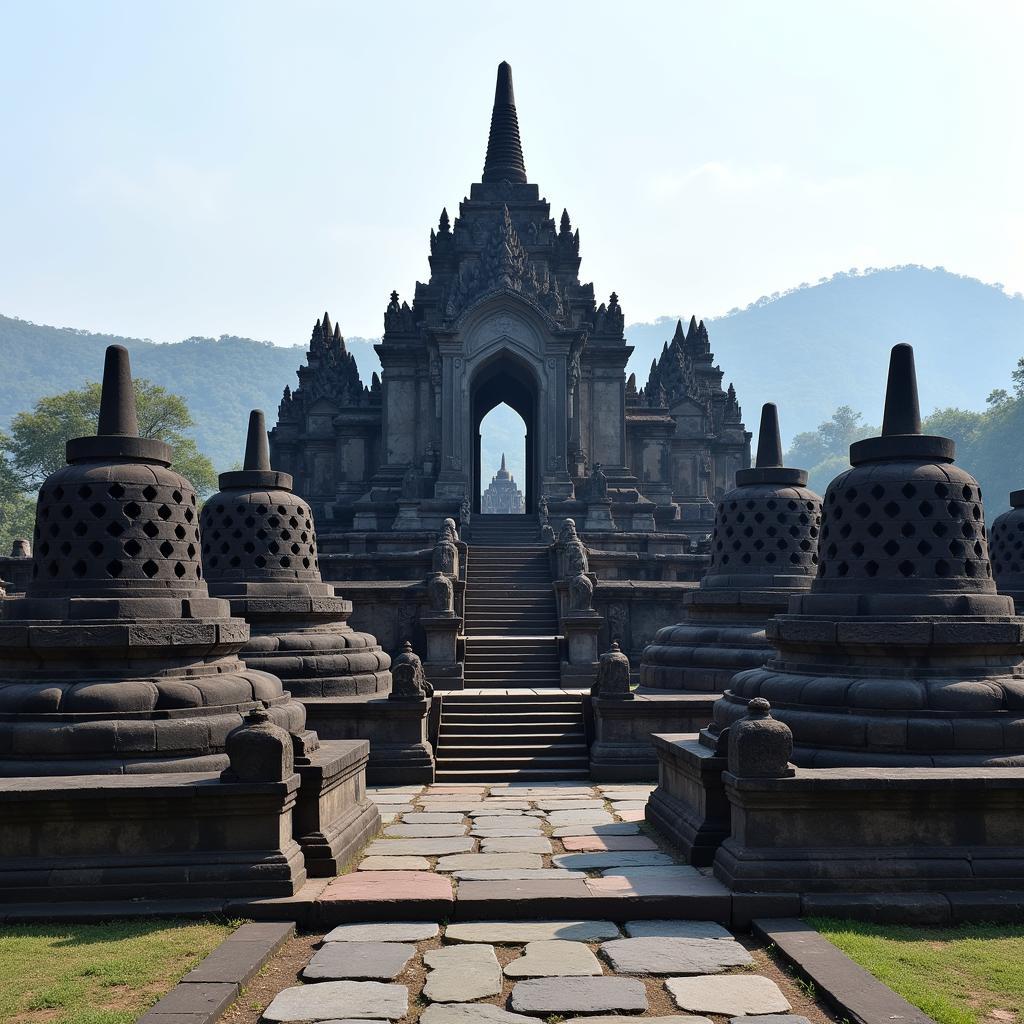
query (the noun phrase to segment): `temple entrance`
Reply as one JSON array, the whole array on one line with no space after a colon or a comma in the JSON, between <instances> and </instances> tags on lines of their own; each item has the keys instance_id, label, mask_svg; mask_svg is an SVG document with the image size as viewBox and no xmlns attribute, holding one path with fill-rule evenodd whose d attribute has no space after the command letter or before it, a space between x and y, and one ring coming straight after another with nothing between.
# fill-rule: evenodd
<instances>
[{"instance_id":1,"label":"temple entrance","mask_svg":"<svg viewBox=\"0 0 1024 1024\"><path fill-rule=\"evenodd\" d=\"M522 475L515 474L525 500L524 512L528 514L535 510L536 493L535 478L537 470L535 452L537 429L536 419L537 413L536 384L528 367L504 352L480 370L473 380L471 405L474 446L473 469L473 491L474 511L481 514L481 495L499 466L489 446L483 446L481 429L485 417L505 431L511 439L515 436L515 418L510 413L517 413L521 431L518 452L522 452Z\"/></svg>"},{"instance_id":2,"label":"temple entrance","mask_svg":"<svg viewBox=\"0 0 1024 1024\"><path fill-rule=\"evenodd\" d=\"M495 514L500 515L525 514L523 483L525 479L525 449L526 425L518 413L505 403L501 403L484 416L479 429L480 497L480 511L482 515Z\"/></svg>"}]
</instances>

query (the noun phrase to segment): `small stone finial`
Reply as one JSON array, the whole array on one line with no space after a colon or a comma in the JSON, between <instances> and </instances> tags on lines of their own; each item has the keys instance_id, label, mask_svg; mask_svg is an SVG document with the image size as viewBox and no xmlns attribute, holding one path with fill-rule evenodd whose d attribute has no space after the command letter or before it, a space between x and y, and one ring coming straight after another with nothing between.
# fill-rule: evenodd
<instances>
[{"instance_id":1,"label":"small stone finial","mask_svg":"<svg viewBox=\"0 0 1024 1024\"><path fill-rule=\"evenodd\" d=\"M333 332L333 328L327 311L325 311L322 320L322 333L325 340L330 338Z\"/></svg>"},{"instance_id":2,"label":"small stone finial","mask_svg":"<svg viewBox=\"0 0 1024 1024\"><path fill-rule=\"evenodd\" d=\"M22 538L18 538L13 541L11 553L10 557L17 558L30 558L32 554L30 543L28 539Z\"/></svg>"},{"instance_id":3,"label":"small stone finial","mask_svg":"<svg viewBox=\"0 0 1024 1024\"><path fill-rule=\"evenodd\" d=\"M685 333L682 326L681 319L677 319L677 323L672 340L674 344L682 344L685 340Z\"/></svg>"},{"instance_id":4,"label":"small stone finial","mask_svg":"<svg viewBox=\"0 0 1024 1024\"><path fill-rule=\"evenodd\" d=\"M136 402L131 371L129 353L123 346L113 345L106 348L97 435L139 436Z\"/></svg>"},{"instance_id":5,"label":"small stone finial","mask_svg":"<svg viewBox=\"0 0 1024 1024\"><path fill-rule=\"evenodd\" d=\"M747 707L747 716L730 725L728 744L728 771L739 778L782 778L794 776L795 772L789 763L793 750L793 738L791 729L784 723L771 717L771 705L766 699L759 697L751 699Z\"/></svg>"},{"instance_id":6,"label":"small stone finial","mask_svg":"<svg viewBox=\"0 0 1024 1024\"><path fill-rule=\"evenodd\" d=\"M250 412L244 460L244 470L266 472L271 471L268 435L265 426L265 417L262 410L255 409Z\"/></svg>"},{"instance_id":7,"label":"small stone finial","mask_svg":"<svg viewBox=\"0 0 1024 1024\"><path fill-rule=\"evenodd\" d=\"M915 434L920 435L922 427L913 347L906 343L899 343L891 349L881 436Z\"/></svg>"},{"instance_id":8,"label":"small stone finial","mask_svg":"<svg viewBox=\"0 0 1024 1024\"><path fill-rule=\"evenodd\" d=\"M227 782L280 782L289 778L294 772L294 749L291 735L284 729L274 723L265 708L259 706L248 713L241 724L229 733L225 742L225 749L231 765L222 772L222 779Z\"/></svg>"},{"instance_id":9,"label":"small stone finial","mask_svg":"<svg viewBox=\"0 0 1024 1024\"><path fill-rule=\"evenodd\" d=\"M630 663L628 658L621 650L617 640L613 640L609 651L599 658L596 680L591 690L592 696L607 700L632 700L635 696L630 688Z\"/></svg>"},{"instance_id":10,"label":"small stone finial","mask_svg":"<svg viewBox=\"0 0 1024 1024\"><path fill-rule=\"evenodd\" d=\"M506 457L503 451L501 458L501 462L500 469L502 472L506 471Z\"/></svg>"},{"instance_id":11,"label":"small stone finial","mask_svg":"<svg viewBox=\"0 0 1024 1024\"><path fill-rule=\"evenodd\" d=\"M433 687L425 678L421 660L414 652L410 641L405 640L402 652L392 663L392 673L393 687L388 699L392 701L421 701L433 694Z\"/></svg>"},{"instance_id":12,"label":"small stone finial","mask_svg":"<svg viewBox=\"0 0 1024 1024\"><path fill-rule=\"evenodd\" d=\"M755 467L759 469L782 467L782 457L782 447L777 406L769 402L762 406Z\"/></svg>"},{"instance_id":13,"label":"small stone finial","mask_svg":"<svg viewBox=\"0 0 1024 1024\"><path fill-rule=\"evenodd\" d=\"M450 221L448 212L446 207L443 207L439 219L439 227L440 233L445 234L449 233L450 229Z\"/></svg>"},{"instance_id":14,"label":"small stone finial","mask_svg":"<svg viewBox=\"0 0 1024 1024\"><path fill-rule=\"evenodd\" d=\"M560 233L565 234L569 234L571 231L571 221L567 209L563 208L560 221Z\"/></svg>"}]
</instances>

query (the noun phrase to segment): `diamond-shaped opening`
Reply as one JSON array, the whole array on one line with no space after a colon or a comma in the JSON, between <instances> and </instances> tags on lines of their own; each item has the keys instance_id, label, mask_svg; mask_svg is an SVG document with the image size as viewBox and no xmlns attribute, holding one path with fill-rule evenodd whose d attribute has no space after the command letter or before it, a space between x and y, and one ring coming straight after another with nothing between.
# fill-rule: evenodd
<instances>
[{"instance_id":1,"label":"diamond-shaped opening","mask_svg":"<svg viewBox=\"0 0 1024 1024\"><path fill-rule=\"evenodd\" d=\"M929 517L933 511L933 505L927 501L922 501L919 505L918 511L922 517Z\"/></svg>"},{"instance_id":2,"label":"diamond-shaped opening","mask_svg":"<svg viewBox=\"0 0 1024 1024\"><path fill-rule=\"evenodd\" d=\"M263 555L259 555L255 557L254 561L257 567L265 567L266 563L266 559Z\"/></svg>"},{"instance_id":3,"label":"diamond-shaped opening","mask_svg":"<svg viewBox=\"0 0 1024 1024\"><path fill-rule=\"evenodd\" d=\"M240 567L241 561L240 557L236 555L230 559L229 564L231 567L235 568Z\"/></svg>"},{"instance_id":4,"label":"diamond-shaped opening","mask_svg":"<svg viewBox=\"0 0 1024 1024\"><path fill-rule=\"evenodd\" d=\"M303 507L299 506L296 508L297 516L301 517L305 516L306 513ZM775 506L770 506L773 507Z\"/></svg>"},{"instance_id":5,"label":"diamond-shaped opening","mask_svg":"<svg viewBox=\"0 0 1024 1024\"><path fill-rule=\"evenodd\" d=\"M97 502L90 506L90 513L97 518L102 518L106 513L106 507L101 503Z\"/></svg>"},{"instance_id":6,"label":"diamond-shaped opening","mask_svg":"<svg viewBox=\"0 0 1024 1024\"><path fill-rule=\"evenodd\" d=\"M266 514L268 510L266 505L261 504L256 507L257 516L258 515L262 516Z\"/></svg>"},{"instance_id":7,"label":"diamond-shaped opening","mask_svg":"<svg viewBox=\"0 0 1024 1024\"><path fill-rule=\"evenodd\" d=\"M72 547L70 543L66 541L60 545L60 551L62 555L67 556L71 553Z\"/></svg>"},{"instance_id":8,"label":"diamond-shaped opening","mask_svg":"<svg viewBox=\"0 0 1024 1024\"><path fill-rule=\"evenodd\" d=\"M268 545L268 549L271 553L276 554L280 550L280 546L278 545L276 541L271 541Z\"/></svg>"},{"instance_id":9,"label":"diamond-shaped opening","mask_svg":"<svg viewBox=\"0 0 1024 1024\"><path fill-rule=\"evenodd\" d=\"M900 531L903 536L908 538L912 536L917 532L913 524L909 522L904 522Z\"/></svg>"},{"instance_id":10,"label":"diamond-shaped opening","mask_svg":"<svg viewBox=\"0 0 1024 1024\"><path fill-rule=\"evenodd\" d=\"M111 522L106 528L106 532L113 537L118 537L124 533L125 529L119 522Z\"/></svg>"},{"instance_id":11,"label":"diamond-shaped opening","mask_svg":"<svg viewBox=\"0 0 1024 1024\"><path fill-rule=\"evenodd\" d=\"M975 532L973 524L967 521L961 524L961 534L966 538L972 538Z\"/></svg>"},{"instance_id":12,"label":"diamond-shaped opening","mask_svg":"<svg viewBox=\"0 0 1024 1024\"><path fill-rule=\"evenodd\" d=\"M884 506L883 511L891 518L895 518L900 512L900 506L894 502L889 502Z\"/></svg>"},{"instance_id":13,"label":"diamond-shaped opening","mask_svg":"<svg viewBox=\"0 0 1024 1024\"><path fill-rule=\"evenodd\" d=\"M50 536L55 537L59 535L60 531L60 527L56 524L51 524L49 527L48 532Z\"/></svg>"},{"instance_id":14,"label":"diamond-shaped opening","mask_svg":"<svg viewBox=\"0 0 1024 1024\"><path fill-rule=\"evenodd\" d=\"M143 497L148 501L154 500L158 494L156 488L151 485L147 485L142 492Z\"/></svg>"},{"instance_id":15,"label":"diamond-shaped opening","mask_svg":"<svg viewBox=\"0 0 1024 1024\"><path fill-rule=\"evenodd\" d=\"M185 551L190 559L194 559L196 553L196 549L194 545L190 543Z\"/></svg>"},{"instance_id":16,"label":"diamond-shaped opening","mask_svg":"<svg viewBox=\"0 0 1024 1024\"><path fill-rule=\"evenodd\" d=\"M287 541L287 540L291 539L291 534L289 530L283 529L280 533L280 538ZM748 528L752 532L752 528Z\"/></svg>"},{"instance_id":17,"label":"diamond-shaped opening","mask_svg":"<svg viewBox=\"0 0 1024 1024\"><path fill-rule=\"evenodd\" d=\"M55 500L59 500L63 497L64 493L63 488L58 485L53 492L53 496Z\"/></svg>"},{"instance_id":18,"label":"diamond-shaped opening","mask_svg":"<svg viewBox=\"0 0 1024 1024\"><path fill-rule=\"evenodd\" d=\"M248 516L245 520L245 525L250 528L254 526L256 521L254 517Z\"/></svg>"},{"instance_id":19,"label":"diamond-shaped opening","mask_svg":"<svg viewBox=\"0 0 1024 1024\"><path fill-rule=\"evenodd\" d=\"M743 554L741 560L745 564L750 564L752 555L748 552ZM282 558L282 565L285 565L289 560L285 558Z\"/></svg>"},{"instance_id":20,"label":"diamond-shaped opening","mask_svg":"<svg viewBox=\"0 0 1024 1024\"><path fill-rule=\"evenodd\" d=\"M864 569L868 576L873 577L876 575L879 570L879 566L877 562L870 560L865 564Z\"/></svg>"},{"instance_id":21,"label":"diamond-shaped opening","mask_svg":"<svg viewBox=\"0 0 1024 1024\"><path fill-rule=\"evenodd\" d=\"M915 574L915 567L914 563L908 560L902 560L897 567L898 571L905 577L909 577Z\"/></svg>"},{"instance_id":22,"label":"diamond-shaped opening","mask_svg":"<svg viewBox=\"0 0 1024 1024\"><path fill-rule=\"evenodd\" d=\"M223 542L220 546L220 554L227 554L230 550L231 545L227 542Z\"/></svg>"},{"instance_id":23,"label":"diamond-shaped opening","mask_svg":"<svg viewBox=\"0 0 1024 1024\"><path fill-rule=\"evenodd\" d=\"M917 492L915 487L909 482L902 487L901 491L904 496L909 499L915 496Z\"/></svg>"},{"instance_id":24,"label":"diamond-shaped opening","mask_svg":"<svg viewBox=\"0 0 1024 1024\"><path fill-rule=\"evenodd\" d=\"M160 546L159 550L164 557L170 557L174 550L173 544L169 541L165 540Z\"/></svg>"},{"instance_id":25,"label":"diamond-shaped opening","mask_svg":"<svg viewBox=\"0 0 1024 1024\"><path fill-rule=\"evenodd\" d=\"M252 554L255 550L255 545L251 542L246 542L243 547L244 551L249 554Z\"/></svg>"},{"instance_id":26,"label":"diamond-shaped opening","mask_svg":"<svg viewBox=\"0 0 1024 1024\"><path fill-rule=\"evenodd\" d=\"M151 560L147 560L141 567L143 572L148 578L152 578L156 576L159 570L158 564Z\"/></svg>"},{"instance_id":27,"label":"diamond-shaped opening","mask_svg":"<svg viewBox=\"0 0 1024 1024\"><path fill-rule=\"evenodd\" d=\"M972 517L976 520L980 520L982 517L981 509L979 505L974 505L972 509Z\"/></svg>"},{"instance_id":28,"label":"diamond-shaped opening","mask_svg":"<svg viewBox=\"0 0 1024 1024\"><path fill-rule=\"evenodd\" d=\"M267 536L266 531L262 529L257 530L255 535L257 539L261 540L265 540Z\"/></svg>"},{"instance_id":29,"label":"diamond-shaped opening","mask_svg":"<svg viewBox=\"0 0 1024 1024\"><path fill-rule=\"evenodd\" d=\"M165 521L172 517L172 510L163 503L157 510L157 515Z\"/></svg>"},{"instance_id":30,"label":"diamond-shaped opening","mask_svg":"<svg viewBox=\"0 0 1024 1024\"><path fill-rule=\"evenodd\" d=\"M85 536L88 532L88 526L82 522L77 522L73 528L73 532L79 537Z\"/></svg>"},{"instance_id":31,"label":"diamond-shaped opening","mask_svg":"<svg viewBox=\"0 0 1024 1024\"><path fill-rule=\"evenodd\" d=\"M74 513L74 509L69 505L65 505L61 510L61 515L65 520L73 518Z\"/></svg>"},{"instance_id":32,"label":"diamond-shaped opening","mask_svg":"<svg viewBox=\"0 0 1024 1024\"><path fill-rule=\"evenodd\" d=\"M89 498L92 494L92 488L87 485L82 485L78 490L78 494L80 498L84 500Z\"/></svg>"},{"instance_id":33,"label":"diamond-shaped opening","mask_svg":"<svg viewBox=\"0 0 1024 1024\"><path fill-rule=\"evenodd\" d=\"M141 508L136 502L129 502L124 506L123 511L126 516L133 519L138 517L141 513Z\"/></svg>"},{"instance_id":34,"label":"diamond-shaped opening","mask_svg":"<svg viewBox=\"0 0 1024 1024\"><path fill-rule=\"evenodd\" d=\"M280 505L276 508L279 515L283 516L287 515L287 510L284 506ZM748 507L752 507L752 503L748 503Z\"/></svg>"},{"instance_id":35,"label":"diamond-shaped opening","mask_svg":"<svg viewBox=\"0 0 1024 1024\"><path fill-rule=\"evenodd\" d=\"M857 489L850 487L852 488L847 489L844 496L847 501L851 502L857 498L858 494Z\"/></svg>"},{"instance_id":36,"label":"diamond-shaped opening","mask_svg":"<svg viewBox=\"0 0 1024 1024\"><path fill-rule=\"evenodd\" d=\"M965 545L959 540L955 539L950 541L948 546L951 555L958 558L963 556L965 552Z\"/></svg>"},{"instance_id":37,"label":"diamond-shaped opening","mask_svg":"<svg viewBox=\"0 0 1024 1024\"><path fill-rule=\"evenodd\" d=\"M175 528L174 532L177 539L180 540L184 540L187 534L186 528L179 523Z\"/></svg>"},{"instance_id":38,"label":"diamond-shaped opening","mask_svg":"<svg viewBox=\"0 0 1024 1024\"><path fill-rule=\"evenodd\" d=\"M193 511L189 508L185 508L184 517L186 521L190 523L193 521L194 515Z\"/></svg>"},{"instance_id":39,"label":"diamond-shaped opening","mask_svg":"<svg viewBox=\"0 0 1024 1024\"><path fill-rule=\"evenodd\" d=\"M980 541L975 543L974 548L975 555L980 558L984 556L984 548Z\"/></svg>"},{"instance_id":40,"label":"diamond-shaped opening","mask_svg":"<svg viewBox=\"0 0 1024 1024\"><path fill-rule=\"evenodd\" d=\"M127 555L132 558L137 557L141 550L141 545L136 539L131 539L124 544L124 550Z\"/></svg>"},{"instance_id":41,"label":"diamond-shaped opening","mask_svg":"<svg viewBox=\"0 0 1024 1024\"><path fill-rule=\"evenodd\" d=\"M299 524L298 520L294 517L289 518L289 524L293 529L298 528ZM760 514L757 518L761 519Z\"/></svg>"},{"instance_id":42,"label":"diamond-shaped opening","mask_svg":"<svg viewBox=\"0 0 1024 1024\"><path fill-rule=\"evenodd\" d=\"M776 560L776 555L772 552L767 552L764 557L764 561L769 564L774 564ZM303 559L303 563L308 569L309 563L309 559Z\"/></svg>"},{"instance_id":43,"label":"diamond-shaped opening","mask_svg":"<svg viewBox=\"0 0 1024 1024\"><path fill-rule=\"evenodd\" d=\"M72 573L77 577L84 577L89 569L86 564L82 559L76 561L72 567Z\"/></svg>"},{"instance_id":44,"label":"diamond-shaped opening","mask_svg":"<svg viewBox=\"0 0 1024 1024\"><path fill-rule=\"evenodd\" d=\"M932 532L938 537L944 537L948 531L946 524L939 522L932 525Z\"/></svg>"},{"instance_id":45,"label":"diamond-shaped opening","mask_svg":"<svg viewBox=\"0 0 1024 1024\"><path fill-rule=\"evenodd\" d=\"M56 561L51 561L47 567L50 577L56 577L59 571L59 567Z\"/></svg>"},{"instance_id":46,"label":"diamond-shaped opening","mask_svg":"<svg viewBox=\"0 0 1024 1024\"><path fill-rule=\"evenodd\" d=\"M892 558L898 552L900 548L899 543L893 539L891 539L883 546L883 550Z\"/></svg>"},{"instance_id":47,"label":"diamond-shaped opening","mask_svg":"<svg viewBox=\"0 0 1024 1024\"><path fill-rule=\"evenodd\" d=\"M964 500L968 501L972 499L973 493L972 488L968 485L964 485L962 489L962 493Z\"/></svg>"},{"instance_id":48,"label":"diamond-shaped opening","mask_svg":"<svg viewBox=\"0 0 1024 1024\"><path fill-rule=\"evenodd\" d=\"M878 523L872 523L868 528L868 533L874 538L879 537L884 531L884 527Z\"/></svg>"},{"instance_id":49,"label":"diamond-shaped opening","mask_svg":"<svg viewBox=\"0 0 1024 1024\"><path fill-rule=\"evenodd\" d=\"M754 535L754 531L753 527L747 526L743 531L743 536L749 538Z\"/></svg>"},{"instance_id":50,"label":"diamond-shaped opening","mask_svg":"<svg viewBox=\"0 0 1024 1024\"><path fill-rule=\"evenodd\" d=\"M856 514L862 518L866 518L871 512L871 506L865 502L860 502L854 510Z\"/></svg>"},{"instance_id":51,"label":"diamond-shaped opening","mask_svg":"<svg viewBox=\"0 0 1024 1024\"><path fill-rule=\"evenodd\" d=\"M171 496L173 501L178 503L182 502L183 498L182 494L178 489L174 489Z\"/></svg>"},{"instance_id":52,"label":"diamond-shaped opening","mask_svg":"<svg viewBox=\"0 0 1024 1024\"><path fill-rule=\"evenodd\" d=\"M786 550L788 547L788 542L783 538L781 538L777 541L776 545L779 550Z\"/></svg>"},{"instance_id":53,"label":"diamond-shaped opening","mask_svg":"<svg viewBox=\"0 0 1024 1024\"><path fill-rule=\"evenodd\" d=\"M280 519L276 516L270 516L267 521L268 526L276 530L280 524Z\"/></svg>"},{"instance_id":54,"label":"diamond-shaped opening","mask_svg":"<svg viewBox=\"0 0 1024 1024\"><path fill-rule=\"evenodd\" d=\"M159 528L153 521L147 521L143 527L143 531L149 538L155 538L159 533Z\"/></svg>"},{"instance_id":55,"label":"diamond-shaped opening","mask_svg":"<svg viewBox=\"0 0 1024 1024\"><path fill-rule=\"evenodd\" d=\"M118 560L113 560L107 564L106 571L108 575L114 578L118 578L123 572L123 564Z\"/></svg>"},{"instance_id":56,"label":"diamond-shaped opening","mask_svg":"<svg viewBox=\"0 0 1024 1024\"><path fill-rule=\"evenodd\" d=\"M917 546L917 549L921 555L926 555L930 553L932 549L932 545L925 540L921 540Z\"/></svg>"},{"instance_id":57,"label":"diamond-shaped opening","mask_svg":"<svg viewBox=\"0 0 1024 1024\"><path fill-rule=\"evenodd\" d=\"M885 490L883 486L876 484L871 488L871 496L876 500L880 499L885 495Z\"/></svg>"},{"instance_id":58,"label":"diamond-shaped opening","mask_svg":"<svg viewBox=\"0 0 1024 1024\"><path fill-rule=\"evenodd\" d=\"M805 539L800 542L800 548L805 552L810 550L812 546L810 541L807 539Z\"/></svg>"},{"instance_id":59,"label":"diamond-shaped opening","mask_svg":"<svg viewBox=\"0 0 1024 1024\"><path fill-rule=\"evenodd\" d=\"M941 498L946 498L949 493L949 487L945 484L941 483L937 483L934 488L935 494Z\"/></svg>"},{"instance_id":60,"label":"diamond-shaped opening","mask_svg":"<svg viewBox=\"0 0 1024 1024\"><path fill-rule=\"evenodd\" d=\"M176 577L180 579L186 575L186 570L181 562L176 562L174 566L174 572Z\"/></svg>"},{"instance_id":61,"label":"diamond-shaped opening","mask_svg":"<svg viewBox=\"0 0 1024 1024\"><path fill-rule=\"evenodd\" d=\"M88 551L95 557L97 557L102 554L103 546L99 541L92 541L89 545Z\"/></svg>"},{"instance_id":62,"label":"diamond-shaped opening","mask_svg":"<svg viewBox=\"0 0 1024 1024\"><path fill-rule=\"evenodd\" d=\"M858 558L862 556L865 550L864 546L861 542L857 542L853 544L851 549L853 554Z\"/></svg>"},{"instance_id":63,"label":"diamond-shaped opening","mask_svg":"<svg viewBox=\"0 0 1024 1024\"><path fill-rule=\"evenodd\" d=\"M978 575L978 567L977 563L971 560L965 562L964 568L967 575L972 577Z\"/></svg>"},{"instance_id":64,"label":"diamond-shaped opening","mask_svg":"<svg viewBox=\"0 0 1024 1024\"><path fill-rule=\"evenodd\" d=\"M125 493L125 488L120 484L115 482L108 487L107 490L108 495L115 499L119 499L123 497Z\"/></svg>"}]
</instances>

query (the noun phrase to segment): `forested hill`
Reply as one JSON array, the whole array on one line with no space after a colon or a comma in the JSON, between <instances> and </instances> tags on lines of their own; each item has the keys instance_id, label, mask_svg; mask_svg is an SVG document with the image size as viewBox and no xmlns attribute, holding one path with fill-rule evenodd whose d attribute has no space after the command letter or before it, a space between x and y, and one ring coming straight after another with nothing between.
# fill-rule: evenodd
<instances>
[{"instance_id":1,"label":"forested hill","mask_svg":"<svg viewBox=\"0 0 1024 1024\"><path fill-rule=\"evenodd\" d=\"M840 405L850 405L872 423L880 422L888 349L897 341L911 341L917 349L922 412L945 406L982 409L991 390L1010 387L1010 373L1024 350L1024 300L973 279L919 267L904 267L859 274L839 274L818 284L763 299L708 323L714 356L736 388L748 426L756 428L760 403L771 399L780 405L784 440L817 427ZM0 316L0 429L37 399L99 378L104 346L119 342L131 350L135 373L185 396L197 422L196 440L220 469L239 460L248 409L261 406L273 423L284 384L295 384L295 372L303 358L304 346L283 347L239 337L194 338L170 345L43 326ZM630 365L642 386L651 361L671 334L676 318L668 316L652 324L633 324L625 333L636 349ZM351 338L347 341L366 382L378 366L372 339Z\"/></svg>"},{"instance_id":2,"label":"forested hill","mask_svg":"<svg viewBox=\"0 0 1024 1024\"><path fill-rule=\"evenodd\" d=\"M1010 388L1010 374L1024 351L1024 298L1009 296L999 288L937 269L903 267L857 274L839 274L819 284L764 298L743 309L707 322L712 350L728 381L734 382L748 428L756 430L761 403L774 400L779 406L784 441L787 445L795 434L815 428L843 404L862 412L867 422L880 423L889 348L900 341L915 345L922 413L949 406L983 410L987 396L996 388ZM630 363L640 387L645 382L651 361L671 335L676 319L664 318L655 324L630 325L625 334L636 349Z\"/></svg>"}]
</instances>

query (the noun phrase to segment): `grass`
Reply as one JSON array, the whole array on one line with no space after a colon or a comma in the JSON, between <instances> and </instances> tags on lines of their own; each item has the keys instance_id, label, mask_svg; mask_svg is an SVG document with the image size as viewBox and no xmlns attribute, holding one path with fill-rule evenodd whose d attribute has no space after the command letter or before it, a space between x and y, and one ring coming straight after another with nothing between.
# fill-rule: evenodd
<instances>
[{"instance_id":1,"label":"grass","mask_svg":"<svg viewBox=\"0 0 1024 1024\"><path fill-rule=\"evenodd\" d=\"M96 924L35 924L0 926L0 1024L130 1024L233 931L235 925L227 922L144 919Z\"/></svg>"},{"instance_id":2,"label":"grass","mask_svg":"<svg viewBox=\"0 0 1024 1024\"><path fill-rule=\"evenodd\" d=\"M968 925L946 928L922 928L873 924L813 917L809 922L849 957L941 1024L1024 1024L1024 926L992 925Z\"/></svg>"}]
</instances>

